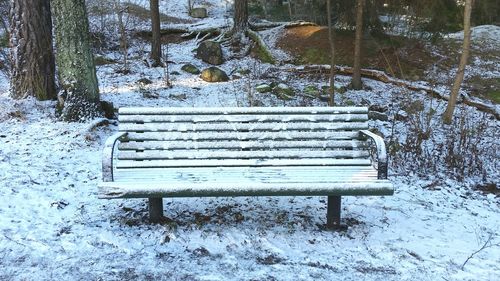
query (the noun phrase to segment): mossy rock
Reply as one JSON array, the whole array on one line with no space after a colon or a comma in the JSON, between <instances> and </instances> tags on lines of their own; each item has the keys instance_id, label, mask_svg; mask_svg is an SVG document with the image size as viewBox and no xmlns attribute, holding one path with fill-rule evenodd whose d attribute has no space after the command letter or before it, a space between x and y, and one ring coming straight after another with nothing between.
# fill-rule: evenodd
<instances>
[{"instance_id":1,"label":"mossy rock","mask_svg":"<svg viewBox=\"0 0 500 281\"><path fill-rule=\"evenodd\" d=\"M202 7L197 7L199 8L192 8L190 11L190 16L194 18L206 18L208 16L207 9Z\"/></svg>"},{"instance_id":2,"label":"mossy rock","mask_svg":"<svg viewBox=\"0 0 500 281\"><path fill-rule=\"evenodd\" d=\"M280 83L273 88L273 93L279 98L283 100L291 100L295 95L295 94L294 90L287 85L283 83Z\"/></svg>"},{"instance_id":3,"label":"mossy rock","mask_svg":"<svg viewBox=\"0 0 500 281\"><path fill-rule=\"evenodd\" d=\"M189 73L196 75L200 74L201 73L199 69L195 66L194 65L189 63L182 66L181 69L182 70Z\"/></svg>"},{"instance_id":4,"label":"mossy rock","mask_svg":"<svg viewBox=\"0 0 500 281\"><path fill-rule=\"evenodd\" d=\"M319 88L313 85L309 85L305 87L303 91L303 95L310 98L317 98L320 94L321 92Z\"/></svg>"},{"instance_id":5,"label":"mossy rock","mask_svg":"<svg viewBox=\"0 0 500 281\"><path fill-rule=\"evenodd\" d=\"M238 69L236 72L241 75L247 75L251 73L251 70L249 69Z\"/></svg>"},{"instance_id":6,"label":"mossy rock","mask_svg":"<svg viewBox=\"0 0 500 281\"><path fill-rule=\"evenodd\" d=\"M261 84L261 85L256 86L256 88L255 88L257 92L261 93L265 93L270 92L272 91L272 87L269 85L265 84Z\"/></svg>"},{"instance_id":7,"label":"mossy rock","mask_svg":"<svg viewBox=\"0 0 500 281\"><path fill-rule=\"evenodd\" d=\"M196 53L196 57L207 63L214 65L219 65L223 63L223 56L221 44L218 42L207 40L208 41L203 41L198 47Z\"/></svg>"},{"instance_id":8,"label":"mossy rock","mask_svg":"<svg viewBox=\"0 0 500 281\"><path fill-rule=\"evenodd\" d=\"M205 81L208 82L224 82L229 81L229 77L227 75L224 71L217 67L210 67L203 70L200 77Z\"/></svg>"}]
</instances>

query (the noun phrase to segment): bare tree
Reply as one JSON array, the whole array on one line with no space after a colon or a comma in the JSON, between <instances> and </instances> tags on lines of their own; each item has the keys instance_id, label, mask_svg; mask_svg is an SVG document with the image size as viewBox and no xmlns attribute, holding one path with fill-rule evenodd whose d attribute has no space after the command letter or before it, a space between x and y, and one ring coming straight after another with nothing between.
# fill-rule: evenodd
<instances>
[{"instance_id":1,"label":"bare tree","mask_svg":"<svg viewBox=\"0 0 500 281\"><path fill-rule=\"evenodd\" d=\"M11 69L11 95L15 98L24 98L28 96L33 96L40 100L56 99L55 76L55 66L52 43L52 27L50 5L50 1L15 0L11 2L11 32L10 39L12 68Z\"/></svg>"},{"instance_id":2,"label":"bare tree","mask_svg":"<svg viewBox=\"0 0 500 281\"><path fill-rule=\"evenodd\" d=\"M56 61L58 69L58 73L61 90L58 96L62 119L68 121L80 121L101 115L100 99L97 79L90 38L88 20L85 3L85 0L52 0L52 4L55 27L55 34L57 51L56 54Z\"/></svg>"},{"instance_id":3,"label":"bare tree","mask_svg":"<svg viewBox=\"0 0 500 281\"><path fill-rule=\"evenodd\" d=\"M235 0L234 3L234 16L233 33L236 34L245 34L248 28L248 0Z\"/></svg>"},{"instance_id":4,"label":"bare tree","mask_svg":"<svg viewBox=\"0 0 500 281\"><path fill-rule=\"evenodd\" d=\"M447 108L443 116L443 122L446 124L451 124L454 110L461 85L464 77L465 69L469 56L470 50L471 36L470 17L471 19L472 4L473 0L465 0L464 17L464 37L462 49L462 53L459 64L455 79L453 85L451 89L450 98L448 103Z\"/></svg>"},{"instance_id":5,"label":"bare tree","mask_svg":"<svg viewBox=\"0 0 500 281\"><path fill-rule=\"evenodd\" d=\"M152 27L152 31L151 52L150 57L153 61L153 66L161 66L161 42L160 25L159 0L150 0L151 20Z\"/></svg>"},{"instance_id":6,"label":"bare tree","mask_svg":"<svg viewBox=\"0 0 500 281\"><path fill-rule=\"evenodd\" d=\"M334 0L327 0L327 8L328 26L328 30L331 56L330 59L330 64L329 87L329 105L332 106L335 104L334 101L334 96L335 92L334 90L335 68L335 48L334 43L335 35L332 11L332 1Z\"/></svg>"},{"instance_id":7,"label":"bare tree","mask_svg":"<svg viewBox=\"0 0 500 281\"><path fill-rule=\"evenodd\" d=\"M357 0L356 13L356 26L354 56L353 74L352 81L352 85L353 89L358 90L362 89L361 72L361 48L363 32L363 18L364 0Z\"/></svg>"}]
</instances>

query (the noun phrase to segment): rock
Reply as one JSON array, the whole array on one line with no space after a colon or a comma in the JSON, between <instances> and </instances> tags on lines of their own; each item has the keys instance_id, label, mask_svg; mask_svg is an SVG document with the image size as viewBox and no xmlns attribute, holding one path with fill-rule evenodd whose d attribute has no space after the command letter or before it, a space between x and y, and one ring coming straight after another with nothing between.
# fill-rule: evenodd
<instances>
[{"instance_id":1,"label":"rock","mask_svg":"<svg viewBox=\"0 0 500 281\"><path fill-rule=\"evenodd\" d=\"M172 75L176 75L176 76L181 74L177 71L173 71L169 73Z\"/></svg>"},{"instance_id":2,"label":"rock","mask_svg":"<svg viewBox=\"0 0 500 281\"><path fill-rule=\"evenodd\" d=\"M241 75L247 75L251 73L251 70L249 69L238 69L236 72Z\"/></svg>"},{"instance_id":3,"label":"rock","mask_svg":"<svg viewBox=\"0 0 500 281\"><path fill-rule=\"evenodd\" d=\"M196 57L207 63L214 65L219 65L223 63L223 58L222 49L220 43L208 40L201 43L197 49Z\"/></svg>"},{"instance_id":4,"label":"rock","mask_svg":"<svg viewBox=\"0 0 500 281\"><path fill-rule=\"evenodd\" d=\"M203 70L200 77L205 81L208 82L224 82L229 80L229 78L225 72L219 68L217 67L210 67Z\"/></svg>"},{"instance_id":5,"label":"rock","mask_svg":"<svg viewBox=\"0 0 500 281\"><path fill-rule=\"evenodd\" d=\"M201 73L199 69L195 66L194 65L189 63L182 66L181 69L182 70L189 73L197 75Z\"/></svg>"},{"instance_id":6,"label":"rock","mask_svg":"<svg viewBox=\"0 0 500 281\"><path fill-rule=\"evenodd\" d=\"M389 119L387 115L383 113L375 111L369 111L368 114L369 119L373 120L388 121Z\"/></svg>"},{"instance_id":7,"label":"rock","mask_svg":"<svg viewBox=\"0 0 500 281\"><path fill-rule=\"evenodd\" d=\"M273 93L279 98L285 100L291 100L295 95L295 93L293 89L292 89L287 85L283 83L281 83L279 84L273 88Z\"/></svg>"},{"instance_id":8,"label":"rock","mask_svg":"<svg viewBox=\"0 0 500 281\"><path fill-rule=\"evenodd\" d=\"M320 94L320 89L317 87L313 85L309 85L304 88L304 90L303 95L309 98L317 98Z\"/></svg>"},{"instance_id":9,"label":"rock","mask_svg":"<svg viewBox=\"0 0 500 281\"><path fill-rule=\"evenodd\" d=\"M408 113L402 110L401 110L397 112L395 116L395 119L399 121L404 121L408 119Z\"/></svg>"},{"instance_id":10,"label":"rock","mask_svg":"<svg viewBox=\"0 0 500 281\"><path fill-rule=\"evenodd\" d=\"M374 104L369 106L369 111L374 111L382 113L387 111L388 109L388 107L386 106Z\"/></svg>"},{"instance_id":11,"label":"rock","mask_svg":"<svg viewBox=\"0 0 500 281\"><path fill-rule=\"evenodd\" d=\"M157 99L159 98L159 94L155 92L147 91L143 91L142 94L144 98L151 99Z\"/></svg>"},{"instance_id":12,"label":"rock","mask_svg":"<svg viewBox=\"0 0 500 281\"><path fill-rule=\"evenodd\" d=\"M257 92L262 93L266 93L271 91L272 89L273 88L269 85L265 84L261 84L261 85L256 86L256 88L255 88Z\"/></svg>"},{"instance_id":13,"label":"rock","mask_svg":"<svg viewBox=\"0 0 500 281\"><path fill-rule=\"evenodd\" d=\"M207 9L202 7L197 7L199 8L192 8L190 12L190 16L194 18L206 18L208 14L207 11Z\"/></svg>"},{"instance_id":14,"label":"rock","mask_svg":"<svg viewBox=\"0 0 500 281\"><path fill-rule=\"evenodd\" d=\"M152 81L150 79L146 78L142 78L138 80L137 79L137 83L141 84L146 85L152 84Z\"/></svg>"}]
</instances>

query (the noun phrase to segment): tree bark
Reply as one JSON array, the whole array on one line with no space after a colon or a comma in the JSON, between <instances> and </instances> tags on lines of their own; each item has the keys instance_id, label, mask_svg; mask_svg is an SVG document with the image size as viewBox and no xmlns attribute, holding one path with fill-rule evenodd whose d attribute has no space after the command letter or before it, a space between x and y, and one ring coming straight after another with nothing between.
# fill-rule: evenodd
<instances>
[{"instance_id":1,"label":"tree bark","mask_svg":"<svg viewBox=\"0 0 500 281\"><path fill-rule=\"evenodd\" d=\"M87 119L94 118L101 115L101 110L99 93L95 67L91 45L86 8L84 0L52 0L52 4L55 27L55 34L57 51L56 54L56 62L58 69L59 81L61 85L61 91L58 96L61 113L61 118L66 121L83 121Z\"/></svg>"},{"instance_id":2,"label":"tree bark","mask_svg":"<svg viewBox=\"0 0 500 281\"><path fill-rule=\"evenodd\" d=\"M240 33L244 34L248 28L248 0L235 0L234 3L233 33L236 34Z\"/></svg>"},{"instance_id":3,"label":"tree bark","mask_svg":"<svg viewBox=\"0 0 500 281\"><path fill-rule=\"evenodd\" d=\"M451 124L453 115L459 92L464 77L465 69L469 56L470 51L471 31L470 22L472 6L472 0L465 0L464 19L464 37L462 49L462 53L459 64L455 79L451 90L450 97L446 110L443 116L443 122L446 124Z\"/></svg>"},{"instance_id":4,"label":"tree bark","mask_svg":"<svg viewBox=\"0 0 500 281\"><path fill-rule=\"evenodd\" d=\"M151 20L152 27L152 31L151 52L150 57L153 61L153 66L161 66L161 42L160 25L159 0L150 0Z\"/></svg>"},{"instance_id":5,"label":"tree bark","mask_svg":"<svg viewBox=\"0 0 500 281\"><path fill-rule=\"evenodd\" d=\"M335 51L334 40L335 36L332 15L332 1L334 0L327 0L327 7L328 27L328 31L331 56L330 59L330 64L329 87L329 97L330 95L329 104L330 106L334 106L334 96L335 92L334 90L335 68Z\"/></svg>"},{"instance_id":6,"label":"tree bark","mask_svg":"<svg viewBox=\"0 0 500 281\"><path fill-rule=\"evenodd\" d=\"M11 30L10 39L12 68L11 71L11 96L14 98L24 98L28 96L33 96L39 100L47 100L56 98L55 76L55 66L52 42L52 27L50 5L50 1L20 0L11 1Z\"/></svg>"},{"instance_id":7,"label":"tree bark","mask_svg":"<svg viewBox=\"0 0 500 281\"><path fill-rule=\"evenodd\" d=\"M353 89L358 90L362 89L361 72L361 49L363 30L363 18L364 0L357 0L356 13L356 30L355 37L354 60L354 71L352 79L352 85Z\"/></svg>"}]
</instances>

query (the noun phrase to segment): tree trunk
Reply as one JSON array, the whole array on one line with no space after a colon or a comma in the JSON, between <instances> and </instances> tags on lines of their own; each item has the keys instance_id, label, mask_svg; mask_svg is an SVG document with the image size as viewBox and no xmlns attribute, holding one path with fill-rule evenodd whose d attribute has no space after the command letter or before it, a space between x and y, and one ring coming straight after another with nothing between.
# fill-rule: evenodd
<instances>
[{"instance_id":1,"label":"tree trunk","mask_svg":"<svg viewBox=\"0 0 500 281\"><path fill-rule=\"evenodd\" d=\"M331 56L330 59L330 64L329 87L329 97L330 95L329 104L330 106L334 106L334 90L335 68L335 53L334 40L335 36L332 15L332 1L334 0L327 0L327 10L329 38Z\"/></svg>"},{"instance_id":2,"label":"tree trunk","mask_svg":"<svg viewBox=\"0 0 500 281\"><path fill-rule=\"evenodd\" d=\"M363 18L364 0L357 0L356 15L356 32L355 37L354 60L354 71L352 79L352 85L353 89L358 90L362 89L361 72L361 47L363 31Z\"/></svg>"},{"instance_id":3,"label":"tree trunk","mask_svg":"<svg viewBox=\"0 0 500 281\"><path fill-rule=\"evenodd\" d=\"M150 0L151 20L152 27L152 31L151 52L150 57L153 61L153 66L161 66L161 42L160 25L159 2L158 0Z\"/></svg>"},{"instance_id":4,"label":"tree trunk","mask_svg":"<svg viewBox=\"0 0 500 281\"><path fill-rule=\"evenodd\" d=\"M464 15L464 37L462 54L460 60L459 65L453 85L451 90L450 97L448 103L447 108L443 116L443 122L446 124L451 124L454 110L459 92L461 84L463 80L465 69L469 56L470 50L471 32L470 21L472 6L472 0L466 0L465 4Z\"/></svg>"},{"instance_id":5,"label":"tree trunk","mask_svg":"<svg viewBox=\"0 0 500 281\"><path fill-rule=\"evenodd\" d=\"M56 99L55 76L55 66L52 42L52 27L50 7L50 1L16 0L11 2L11 34L10 38L12 69L11 72L11 95L15 98L24 98L28 96L33 96L40 100Z\"/></svg>"},{"instance_id":6,"label":"tree trunk","mask_svg":"<svg viewBox=\"0 0 500 281\"><path fill-rule=\"evenodd\" d=\"M240 33L244 34L246 31L248 27L248 1L246 0L235 0L234 3L234 17L233 34L237 34Z\"/></svg>"},{"instance_id":7,"label":"tree trunk","mask_svg":"<svg viewBox=\"0 0 500 281\"><path fill-rule=\"evenodd\" d=\"M101 111L97 77L91 46L89 31L87 14L84 0L52 0L52 4L55 27L55 34L57 51L56 54L56 60L61 90L59 94L59 107L61 110L61 119L68 121L83 121L86 119L94 118L101 115Z\"/></svg>"}]
</instances>

